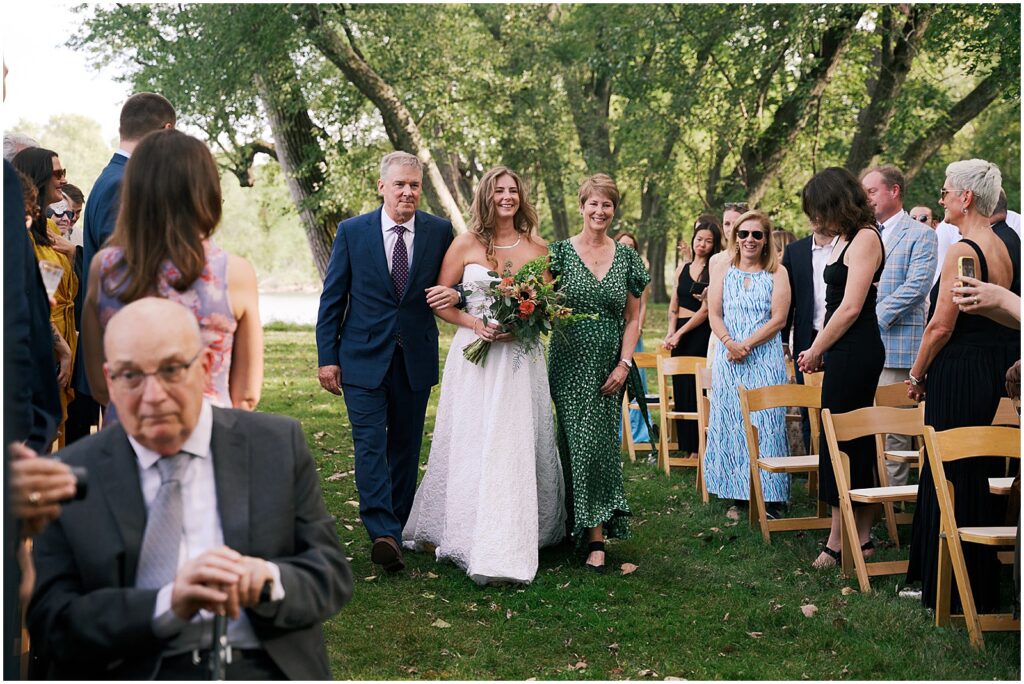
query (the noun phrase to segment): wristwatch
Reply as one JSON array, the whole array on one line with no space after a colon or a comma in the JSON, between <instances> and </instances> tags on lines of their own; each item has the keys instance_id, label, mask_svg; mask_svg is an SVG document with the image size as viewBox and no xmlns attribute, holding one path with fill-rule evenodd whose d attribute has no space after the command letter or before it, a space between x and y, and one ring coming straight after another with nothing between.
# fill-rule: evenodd
<instances>
[{"instance_id":1,"label":"wristwatch","mask_svg":"<svg viewBox=\"0 0 1024 684\"><path fill-rule=\"evenodd\" d=\"M625 365L627 369L627 370L632 368L633 364L632 359L630 358L623 358L625 359L620 359L619 364Z\"/></svg>"},{"instance_id":2,"label":"wristwatch","mask_svg":"<svg viewBox=\"0 0 1024 684\"><path fill-rule=\"evenodd\" d=\"M920 379L916 378L913 374L907 373L912 386L918 387L924 385L924 378Z\"/></svg>"}]
</instances>

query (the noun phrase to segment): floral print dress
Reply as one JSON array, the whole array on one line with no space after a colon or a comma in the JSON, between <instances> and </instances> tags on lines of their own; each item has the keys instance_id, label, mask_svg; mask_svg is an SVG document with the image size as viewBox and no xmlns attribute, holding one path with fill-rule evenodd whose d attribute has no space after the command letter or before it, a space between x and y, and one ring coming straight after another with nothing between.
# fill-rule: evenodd
<instances>
[{"instance_id":1,"label":"floral print dress","mask_svg":"<svg viewBox=\"0 0 1024 684\"><path fill-rule=\"evenodd\" d=\"M154 295L177 302L192 311L198 321L204 342L213 353L213 363L205 395L217 406L230 407L229 378L234 336L237 325L228 294L227 277L228 254L208 239L204 243L206 255L206 264L199 278L183 293L172 287L180 275L176 266L167 259L163 262ZM100 287L98 297L99 318L101 331L105 331L108 321L128 302L122 302L116 295L125 288L122 282L124 267L121 263L122 250L118 247L107 247L98 253L100 260ZM108 412L113 416L113 404ZM105 416L105 421L110 421L110 416Z\"/></svg>"}]
</instances>

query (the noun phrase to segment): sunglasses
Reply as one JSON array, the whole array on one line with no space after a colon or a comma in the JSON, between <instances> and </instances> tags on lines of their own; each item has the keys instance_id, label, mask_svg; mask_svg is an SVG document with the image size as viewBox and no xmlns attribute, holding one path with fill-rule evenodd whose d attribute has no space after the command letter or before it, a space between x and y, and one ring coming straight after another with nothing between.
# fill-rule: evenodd
<instances>
[{"instance_id":1,"label":"sunglasses","mask_svg":"<svg viewBox=\"0 0 1024 684\"><path fill-rule=\"evenodd\" d=\"M52 174L54 179L61 180L66 177L67 170L65 167L60 169L53 169Z\"/></svg>"},{"instance_id":2,"label":"sunglasses","mask_svg":"<svg viewBox=\"0 0 1024 684\"><path fill-rule=\"evenodd\" d=\"M51 218L63 216L70 220L74 218L76 214L75 210L69 209L62 212L57 212L50 208L48 208L44 211L46 218Z\"/></svg>"},{"instance_id":3,"label":"sunglasses","mask_svg":"<svg viewBox=\"0 0 1024 684\"><path fill-rule=\"evenodd\" d=\"M922 214L917 216L912 216L913 219L918 221L922 223L928 223L931 221L931 217L925 214Z\"/></svg>"},{"instance_id":4,"label":"sunglasses","mask_svg":"<svg viewBox=\"0 0 1024 684\"><path fill-rule=\"evenodd\" d=\"M751 231L742 229L737 231L737 237L742 240L743 239L747 239L748 237L752 237L756 240L763 240L765 235L764 231L757 230Z\"/></svg>"}]
</instances>

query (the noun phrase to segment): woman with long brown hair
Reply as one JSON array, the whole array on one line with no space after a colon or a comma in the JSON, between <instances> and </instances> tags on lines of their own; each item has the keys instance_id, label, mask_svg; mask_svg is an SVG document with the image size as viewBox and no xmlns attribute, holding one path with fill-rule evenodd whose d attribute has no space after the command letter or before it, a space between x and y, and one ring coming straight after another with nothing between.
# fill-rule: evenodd
<instances>
[{"instance_id":1,"label":"woman with long brown hair","mask_svg":"<svg viewBox=\"0 0 1024 684\"><path fill-rule=\"evenodd\" d=\"M546 243L536 235L538 219L524 181L508 167L498 166L484 174L474 195L469 231L455 238L445 255L437 285L451 287L461 282L468 302L464 310L446 308L435 311L439 318L458 326L445 363L429 460L402 537L405 546L415 548L434 547L435 558L451 560L479 584L498 582L530 583L538 570L538 548L555 543L564 536L564 496L562 475L555 444L555 434L544 354L539 345L527 352L487 316L492 300L484 289L499 275L513 275L527 262L547 254ZM495 342L481 366L466 359L462 350L477 338Z\"/></svg>"},{"instance_id":2,"label":"woman with long brown hair","mask_svg":"<svg viewBox=\"0 0 1024 684\"><path fill-rule=\"evenodd\" d=\"M103 374L103 334L107 321L126 304L146 296L159 296L182 303L196 315L206 344L215 354L206 396L217 405L253 410L258 403L263 373L263 350L255 272L247 260L224 252L211 239L221 219L222 200L218 170L210 152L202 142L174 129L165 129L148 134L135 149L125 171L121 194L121 205L115 230L105 247L92 260L82 325L87 374L95 399L105 405L108 399ZM113 412L109 407L105 419L109 421Z\"/></svg>"}]
</instances>

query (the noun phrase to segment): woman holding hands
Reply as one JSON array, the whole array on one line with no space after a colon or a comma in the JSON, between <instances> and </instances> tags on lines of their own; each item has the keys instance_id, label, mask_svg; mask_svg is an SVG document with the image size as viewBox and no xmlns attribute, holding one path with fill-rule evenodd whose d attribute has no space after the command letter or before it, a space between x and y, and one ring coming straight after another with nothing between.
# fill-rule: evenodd
<instances>
[{"instance_id":1,"label":"woman holding hands","mask_svg":"<svg viewBox=\"0 0 1024 684\"><path fill-rule=\"evenodd\" d=\"M875 392L885 359L885 352L876 317L877 284L884 265L884 248L873 213L861 184L846 169L831 167L816 174L803 188L803 209L815 232L838 237L824 272L826 291L825 325L809 349L801 353L797 361L803 373L825 370L822 388L822 408L839 414L873 405ZM832 522L829 538L812 567L820 570L839 564L841 547L841 524L837 487L827 444L823 441L820 447L819 470L819 499L832 507ZM875 486L875 440L871 436L838 444L849 457L851 489ZM870 531L874 510L867 506L854 509L861 550L867 557L873 553Z\"/></svg>"}]
</instances>

